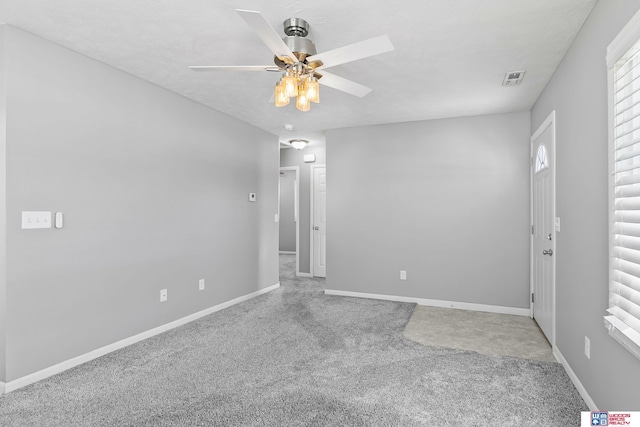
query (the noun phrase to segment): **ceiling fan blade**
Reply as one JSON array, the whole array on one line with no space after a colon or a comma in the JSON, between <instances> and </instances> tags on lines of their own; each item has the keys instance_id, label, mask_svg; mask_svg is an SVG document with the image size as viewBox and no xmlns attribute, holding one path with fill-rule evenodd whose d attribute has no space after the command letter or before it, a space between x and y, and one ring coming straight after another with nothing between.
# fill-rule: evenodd
<instances>
[{"instance_id":1,"label":"ceiling fan blade","mask_svg":"<svg viewBox=\"0 0 640 427\"><path fill-rule=\"evenodd\" d=\"M189 68L195 71L274 71L276 72L281 70L276 66L269 65L265 66L189 66Z\"/></svg>"},{"instance_id":2,"label":"ceiling fan blade","mask_svg":"<svg viewBox=\"0 0 640 427\"><path fill-rule=\"evenodd\" d=\"M298 60L289 48L270 24L266 20L260 12L240 9L236 9L236 11L258 35L267 46L277 57L286 62L292 61L292 63L298 62ZM287 57L287 61L283 59Z\"/></svg>"},{"instance_id":3,"label":"ceiling fan blade","mask_svg":"<svg viewBox=\"0 0 640 427\"><path fill-rule=\"evenodd\" d=\"M322 71L322 77L318 80L320 84L354 95L354 96L363 97L373 90L372 89L360 84L333 74Z\"/></svg>"},{"instance_id":4,"label":"ceiling fan blade","mask_svg":"<svg viewBox=\"0 0 640 427\"><path fill-rule=\"evenodd\" d=\"M308 63L319 60L324 64L317 69L324 69L349 62L381 54L395 49L387 35L381 36L359 42L339 48L314 55L307 58Z\"/></svg>"}]
</instances>

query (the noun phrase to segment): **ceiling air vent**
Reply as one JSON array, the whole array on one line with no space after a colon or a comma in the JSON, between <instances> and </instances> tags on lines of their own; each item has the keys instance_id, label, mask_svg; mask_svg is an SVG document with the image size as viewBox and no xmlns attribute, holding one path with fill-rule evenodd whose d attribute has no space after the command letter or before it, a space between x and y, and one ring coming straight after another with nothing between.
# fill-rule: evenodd
<instances>
[{"instance_id":1,"label":"ceiling air vent","mask_svg":"<svg viewBox=\"0 0 640 427\"><path fill-rule=\"evenodd\" d=\"M519 85L524 77L525 71L513 71L511 72L507 72L505 75L502 85L505 86L512 86Z\"/></svg>"}]
</instances>

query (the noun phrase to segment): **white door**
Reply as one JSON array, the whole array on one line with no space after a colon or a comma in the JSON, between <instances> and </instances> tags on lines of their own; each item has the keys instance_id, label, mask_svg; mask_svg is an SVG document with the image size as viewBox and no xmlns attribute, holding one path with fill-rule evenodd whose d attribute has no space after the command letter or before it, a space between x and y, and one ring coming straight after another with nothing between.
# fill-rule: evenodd
<instances>
[{"instance_id":1,"label":"white door","mask_svg":"<svg viewBox=\"0 0 640 427\"><path fill-rule=\"evenodd\" d=\"M321 165L312 165L312 232L313 276L318 277L326 277L326 167Z\"/></svg>"},{"instance_id":2,"label":"white door","mask_svg":"<svg viewBox=\"0 0 640 427\"><path fill-rule=\"evenodd\" d=\"M534 134L531 139L532 149L532 186L531 193L532 209L531 274L532 300L532 315L551 344L554 345L555 333L555 261L556 257L555 202L555 112L553 112Z\"/></svg>"}]
</instances>

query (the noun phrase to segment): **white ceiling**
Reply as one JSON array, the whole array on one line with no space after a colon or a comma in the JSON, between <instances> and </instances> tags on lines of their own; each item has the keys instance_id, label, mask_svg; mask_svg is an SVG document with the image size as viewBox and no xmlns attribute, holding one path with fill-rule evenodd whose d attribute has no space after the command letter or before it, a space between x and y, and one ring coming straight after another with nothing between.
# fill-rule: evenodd
<instances>
[{"instance_id":1,"label":"white ceiling","mask_svg":"<svg viewBox=\"0 0 640 427\"><path fill-rule=\"evenodd\" d=\"M2 0L0 4L0 20L29 31L283 137L343 127L519 111L531 108L597 0L407 0L400 2L337 0L311 1L289 0L74 0ZM270 24L283 36L282 20L297 16L309 21L310 35L319 53L383 34L388 35L395 47L395 51L332 68L330 72L373 88L370 94L361 99L321 85L321 101L305 113L297 111L293 104L277 109L269 101L279 74L267 72L193 72L188 65L268 65L273 63L273 54L235 12L236 8L261 11ZM527 70L521 86L501 87L504 73L517 70ZM283 129L285 122L295 126L294 134Z\"/></svg>"}]
</instances>

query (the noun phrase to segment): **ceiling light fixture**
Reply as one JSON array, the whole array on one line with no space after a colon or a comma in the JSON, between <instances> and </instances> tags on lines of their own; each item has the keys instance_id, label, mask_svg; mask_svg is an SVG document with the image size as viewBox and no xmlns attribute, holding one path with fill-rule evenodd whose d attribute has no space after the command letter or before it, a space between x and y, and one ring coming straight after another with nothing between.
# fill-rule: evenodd
<instances>
[{"instance_id":1,"label":"ceiling light fixture","mask_svg":"<svg viewBox=\"0 0 640 427\"><path fill-rule=\"evenodd\" d=\"M308 140L298 139L291 139L293 140L289 140L290 145L294 148L298 150L300 150L306 147L306 146L309 142Z\"/></svg>"},{"instance_id":2,"label":"ceiling light fixture","mask_svg":"<svg viewBox=\"0 0 640 427\"><path fill-rule=\"evenodd\" d=\"M274 54L274 65L230 66L206 65L189 67L196 71L278 71L283 73L274 90L274 103L277 108L290 104L291 98L295 98L296 107L301 111L309 111L311 103L320 103L319 81L324 85L362 98L370 92L370 88L330 73L324 70L334 66L370 57L394 50L392 43L386 35L373 38L328 51L317 53L314 43L307 36L309 32L309 24L302 18L289 18L283 22L285 37L281 39L278 34L260 12L241 9L235 10L257 34Z\"/></svg>"},{"instance_id":3,"label":"ceiling light fixture","mask_svg":"<svg viewBox=\"0 0 640 427\"><path fill-rule=\"evenodd\" d=\"M287 67L281 79L276 85L274 95L274 102L276 107L287 106L290 102L290 98L295 98L295 103L298 110L305 112L310 110L310 102L319 103L319 85L318 80L313 69L304 63L299 62L294 64L285 66Z\"/></svg>"}]
</instances>

